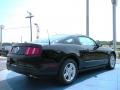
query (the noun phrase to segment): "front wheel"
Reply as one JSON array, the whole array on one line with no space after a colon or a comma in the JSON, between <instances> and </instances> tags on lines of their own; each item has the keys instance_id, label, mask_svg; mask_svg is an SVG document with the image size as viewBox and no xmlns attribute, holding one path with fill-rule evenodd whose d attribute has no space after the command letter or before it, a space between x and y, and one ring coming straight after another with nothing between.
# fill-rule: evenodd
<instances>
[{"instance_id":1,"label":"front wheel","mask_svg":"<svg viewBox=\"0 0 120 90\"><path fill-rule=\"evenodd\" d=\"M77 71L77 65L75 61L71 59L66 59L68 60L65 60L60 69L59 74L59 81L64 84L69 84L73 82L75 80Z\"/></svg>"},{"instance_id":2,"label":"front wheel","mask_svg":"<svg viewBox=\"0 0 120 90\"><path fill-rule=\"evenodd\" d=\"M116 58L115 55L111 54L109 57L108 69L114 69L115 67L116 62Z\"/></svg>"}]
</instances>

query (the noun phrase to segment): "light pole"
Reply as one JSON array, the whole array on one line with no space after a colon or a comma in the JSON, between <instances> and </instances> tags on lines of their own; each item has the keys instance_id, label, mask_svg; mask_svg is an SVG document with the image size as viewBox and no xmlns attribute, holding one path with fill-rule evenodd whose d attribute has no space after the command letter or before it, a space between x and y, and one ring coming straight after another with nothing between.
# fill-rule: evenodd
<instances>
[{"instance_id":1,"label":"light pole","mask_svg":"<svg viewBox=\"0 0 120 90\"><path fill-rule=\"evenodd\" d=\"M30 15L25 18L29 18L30 20L30 33L31 33L30 37L30 41L32 41L32 20L31 22L32 17L34 17L31 12L27 12L29 11L26 12Z\"/></svg>"},{"instance_id":2,"label":"light pole","mask_svg":"<svg viewBox=\"0 0 120 90\"><path fill-rule=\"evenodd\" d=\"M89 36L89 0L86 0L86 36Z\"/></svg>"},{"instance_id":3,"label":"light pole","mask_svg":"<svg viewBox=\"0 0 120 90\"><path fill-rule=\"evenodd\" d=\"M0 36L1 39L0 40L0 44L2 47L2 30L4 29L4 25L0 25L0 33L1 31Z\"/></svg>"},{"instance_id":4,"label":"light pole","mask_svg":"<svg viewBox=\"0 0 120 90\"><path fill-rule=\"evenodd\" d=\"M113 11L112 9L113 19L113 47L116 52L116 10L117 0L111 0L112 4L112 7Z\"/></svg>"},{"instance_id":5,"label":"light pole","mask_svg":"<svg viewBox=\"0 0 120 90\"><path fill-rule=\"evenodd\" d=\"M36 23L33 24L36 26L37 32L36 39L39 39L39 25Z\"/></svg>"}]
</instances>

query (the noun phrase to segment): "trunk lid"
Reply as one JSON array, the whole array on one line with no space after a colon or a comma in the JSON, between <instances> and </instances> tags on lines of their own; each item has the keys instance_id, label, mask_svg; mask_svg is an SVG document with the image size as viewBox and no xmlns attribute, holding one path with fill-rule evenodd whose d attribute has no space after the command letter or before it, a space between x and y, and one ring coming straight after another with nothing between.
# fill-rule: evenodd
<instances>
[{"instance_id":1,"label":"trunk lid","mask_svg":"<svg viewBox=\"0 0 120 90\"><path fill-rule=\"evenodd\" d=\"M19 44L14 44L12 47L11 51L9 52L10 54L21 55L32 56L41 55L42 51L42 46L37 44L25 43L17 43Z\"/></svg>"}]
</instances>

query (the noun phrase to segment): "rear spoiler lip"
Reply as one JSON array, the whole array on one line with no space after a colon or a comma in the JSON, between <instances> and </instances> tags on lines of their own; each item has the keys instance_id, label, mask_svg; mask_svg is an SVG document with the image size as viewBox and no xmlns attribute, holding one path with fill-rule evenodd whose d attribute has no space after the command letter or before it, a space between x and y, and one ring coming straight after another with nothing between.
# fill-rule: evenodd
<instances>
[{"instance_id":1,"label":"rear spoiler lip","mask_svg":"<svg viewBox=\"0 0 120 90\"><path fill-rule=\"evenodd\" d=\"M19 46L32 47L42 47L42 45L30 43L16 43L18 44L13 44L12 47L14 47L18 46L19 48Z\"/></svg>"}]
</instances>

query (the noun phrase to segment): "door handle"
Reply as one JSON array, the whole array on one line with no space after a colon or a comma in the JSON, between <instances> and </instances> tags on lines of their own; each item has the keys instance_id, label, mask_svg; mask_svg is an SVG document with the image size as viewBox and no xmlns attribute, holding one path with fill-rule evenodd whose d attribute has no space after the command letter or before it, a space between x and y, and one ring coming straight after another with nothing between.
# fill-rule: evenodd
<instances>
[{"instance_id":1,"label":"door handle","mask_svg":"<svg viewBox=\"0 0 120 90\"><path fill-rule=\"evenodd\" d=\"M94 52L94 50L88 50L88 52Z\"/></svg>"},{"instance_id":2,"label":"door handle","mask_svg":"<svg viewBox=\"0 0 120 90\"><path fill-rule=\"evenodd\" d=\"M80 52L85 53L89 52L89 50L80 50Z\"/></svg>"}]
</instances>

